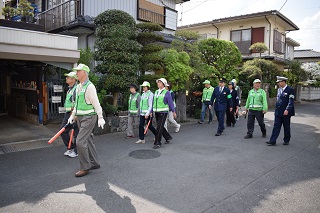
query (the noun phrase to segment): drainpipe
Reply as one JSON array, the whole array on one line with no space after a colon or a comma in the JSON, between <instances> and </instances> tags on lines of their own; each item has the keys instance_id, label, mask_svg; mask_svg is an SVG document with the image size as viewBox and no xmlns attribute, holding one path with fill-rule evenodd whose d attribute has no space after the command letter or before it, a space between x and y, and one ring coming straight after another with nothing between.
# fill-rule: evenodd
<instances>
[{"instance_id":1,"label":"drainpipe","mask_svg":"<svg viewBox=\"0 0 320 213\"><path fill-rule=\"evenodd\" d=\"M89 37L93 35L95 33L93 32L89 34L86 36L86 48L90 47L88 45L88 41Z\"/></svg>"},{"instance_id":2,"label":"drainpipe","mask_svg":"<svg viewBox=\"0 0 320 213\"><path fill-rule=\"evenodd\" d=\"M268 50L269 48L268 53L270 57L271 40L271 24L267 17L265 15L265 18L269 24L269 46Z\"/></svg>"},{"instance_id":3,"label":"drainpipe","mask_svg":"<svg viewBox=\"0 0 320 213\"><path fill-rule=\"evenodd\" d=\"M219 28L215 25L212 23L212 26L216 28L217 30L217 40L219 37Z\"/></svg>"}]
</instances>

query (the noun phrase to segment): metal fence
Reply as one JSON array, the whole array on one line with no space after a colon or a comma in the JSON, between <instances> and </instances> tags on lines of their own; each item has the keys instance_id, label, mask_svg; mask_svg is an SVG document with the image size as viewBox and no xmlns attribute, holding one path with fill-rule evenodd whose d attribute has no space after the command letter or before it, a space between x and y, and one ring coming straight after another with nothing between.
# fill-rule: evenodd
<instances>
[{"instance_id":1,"label":"metal fence","mask_svg":"<svg viewBox=\"0 0 320 213\"><path fill-rule=\"evenodd\" d=\"M39 24L44 26L44 29L46 32L55 29L69 24L70 22L75 20L80 14L80 7L81 5L79 0L69 0L45 11L39 14L38 13L37 19L39 20Z\"/></svg>"}]
</instances>

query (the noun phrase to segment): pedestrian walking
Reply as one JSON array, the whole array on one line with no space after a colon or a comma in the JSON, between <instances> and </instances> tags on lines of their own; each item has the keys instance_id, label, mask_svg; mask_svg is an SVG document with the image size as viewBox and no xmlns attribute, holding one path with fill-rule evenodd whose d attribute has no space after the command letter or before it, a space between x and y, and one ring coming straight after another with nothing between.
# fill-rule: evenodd
<instances>
[{"instance_id":1,"label":"pedestrian walking","mask_svg":"<svg viewBox=\"0 0 320 213\"><path fill-rule=\"evenodd\" d=\"M204 87L202 95L202 106L201 117L200 121L198 121L199 124L203 124L204 122L205 114L208 108L209 115L209 119L208 124L212 124L211 123L213 119L213 114L212 109L209 108L210 103L212 94L213 94L214 89L211 85L211 82L208 80L203 81Z\"/></svg>"},{"instance_id":2,"label":"pedestrian walking","mask_svg":"<svg viewBox=\"0 0 320 213\"><path fill-rule=\"evenodd\" d=\"M232 79L231 83L232 81L234 84L235 89L237 92L237 93L239 100L239 106L238 110L241 106L241 103L242 91L240 87L240 86L237 85L237 83L236 79ZM239 119L239 111L240 110L236 111L236 121L240 120Z\"/></svg>"},{"instance_id":3,"label":"pedestrian walking","mask_svg":"<svg viewBox=\"0 0 320 213\"><path fill-rule=\"evenodd\" d=\"M157 132L153 148L156 149L161 147L161 142L162 134L165 139L165 144L169 143L172 138L168 131L164 128L164 124L168 115L168 112L171 110L173 113L173 117L176 118L176 114L174 106L170 92L165 89L165 85L167 84L167 80L165 78L161 78L156 81L158 86L158 90L156 92L155 90L153 106L153 111L155 114L156 119L157 123L157 128L156 130Z\"/></svg>"},{"instance_id":4,"label":"pedestrian walking","mask_svg":"<svg viewBox=\"0 0 320 213\"><path fill-rule=\"evenodd\" d=\"M178 133L180 130L181 125L177 123L175 119L174 120L173 112L170 110L169 110L167 118L164 126L167 131L168 131L167 125L168 127L168 122L172 124L175 128L175 132ZM170 92L174 106L175 110L176 108L176 104L174 91L173 93L172 88L172 84L169 82L167 83L165 88Z\"/></svg>"},{"instance_id":5,"label":"pedestrian walking","mask_svg":"<svg viewBox=\"0 0 320 213\"><path fill-rule=\"evenodd\" d=\"M141 143L145 143L145 133L144 135L145 130L144 127L145 123L149 123L149 125L147 128L156 136L157 133L155 128L152 124L153 117L152 116L152 111L154 94L150 91L150 84L148 81L144 81L142 85L141 85L143 89L143 93L141 97L140 104L139 112L140 116L139 129L139 140L135 142L138 144Z\"/></svg>"},{"instance_id":6,"label":"pedestrian walking","mask_svg":"<svg viewBox=\"0 0 320 213\"><path fill-rule=\"evenodd\" d=\"M253 82L253 89L249 90L248 97L246 102L246 106L245 106L248 119L247 122L247 135L243 137L246 139L252 138L253 136L254 127L255 123L255 119L257 119L259 125L262 133L262 137L265 138L266 136L266 129L264 121L264 114L267 112L268 108L266 93L262 88L261 90L261 80L256 78Z\"/></svg>"},{"instance_id":7,"label":"pedestrian walking","mask_svg":"<svg viewBox=\"0 0 320 213\"><path fill-rule=\"evenodd\" d=\"M224 125L224 121L225 115L228 105L228 103L230 108L227 110L231 111L233 110L232 106L233 106L230 90L227 88L225 86L226 79L224 78L220 78L219 81L219 86L215 87L211 99L209 107L211 110L214 103L214 108L218 121L218 127L217 132L214 136L220 136L225 128Z\"/></svg>"},{"instance_id":8,"label":"pedestrian walking","mask_svg":"<svg viewBox=\"0 0 320 213\"><path fill-rule=\"evenodd\" d=\"M76 95L77 81L77 77L76 72L71 72L66 74L65 73L66 78L66 82L68 85L68 90L64 104L65 112L64 118L61 124L60 129L64 127L68 122L68 120L75 105ZM67 126L64 132L60 135L64 143L68 150L63 154L72 158L73 158L78 156L76 146L76 139L79 131L78 127L76 123ZM71 144L70 148L68 148L69 146L70 136L70 132L73 128L74 130L74 137L73 135L74 140Z\"/></svg>"},{"instance_id":9,"label":"pedestrian walking","mask_svg":"<svg viewBox=\"0 0 320 213\"><path fill-rule=\"evenodd\" d=\"M234 87L234 83L230 81L228 84L228 87L230 91L232 102L233 105L231 106L229 106L229 103L226 110L226 112L227 117L226 122L227 126L232 126L234 127L236 122L235 115L237 113L239 105L239 100L237 92ZM232 108L232 111L228 110L231 108Z\"/></svg>"},{"instance_id":10,"label":"pedestrian walking","mask_svg":"<svg viewBox=\"0 0 320 213\"><path fill-rule=\"evenodd\" d=\"M92 132L98 120L98 127L104 128L105 122L95 87L88 77L90 70L88 66L84 64L80 64L75 68L72 69L77 72L77 76L80 83L77 87L76 91L77 95L76 100L76 104L69 119L68 118L68 123L72 124L76 118L77 123L79 128L79 132L77 138L77 148L80 164L80 170L74 175L79 178L88 174L90 170L95 169L99 169L100 165L98 162L96 150L94 143L94 136Z\"/></svg>"},{"instance_id":11,"label":"pedestrian walking","mask_svg":"<svg viewBox=\"0 0 320 213\"><path fill-rule=\"evenodd\" d=\"M291 135L290 125L291 121L291 116L295 116L294 101L294 90L292 87L288 86L286 82L289 79L281 76L277 76L277 82L279 87L278 90L277 95L277 99L275 113L275 117L273 130L270 139L267 143L269 145L276 145L276 141L280 133L281 127L283 124L284 132L283 145L288 145L290 141Z\"/></svg>"},{"instance_id":12,"label":"pedestrian walking","mask_svg":"<svg viewBox=\"0 0 320 213\"><path fill-rule=\"evenodd\" d=\"M131 92L128 102L128 122L127 135L127 139L129 138L133 138L135 137L133 132L134 126L138 126L139 113L140 105L140 101L141 97L139 93L137 92L138 88L139 87L135 84L130 84L129 86L130 94Z\"/></svg>"}]
</instances>

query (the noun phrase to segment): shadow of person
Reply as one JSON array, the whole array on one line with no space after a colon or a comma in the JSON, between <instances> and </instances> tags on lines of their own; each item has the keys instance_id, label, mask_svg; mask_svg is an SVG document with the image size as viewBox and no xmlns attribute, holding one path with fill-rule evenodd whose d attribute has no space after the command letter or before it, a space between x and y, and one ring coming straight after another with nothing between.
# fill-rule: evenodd
<instances>
[{"instance_id":1,"label":"shadow of person","mask_svg":"<svg viewBox=\"0 0 320 213\"><path fill-rule=\"evenodd\" d=\"M131 200L129 197L125 196L122 197L112 190L111 191L110 186L107 181L105 177L96 173L97 174L90 174L90 178L89 175L85 181L84 180L86 190L85 193L86 195L90 196L95 200L97 204L104 212L109 213L114 213L118 212L127 213L136 213L136 208L132 205Z\"/></svg>"}]
</instances>

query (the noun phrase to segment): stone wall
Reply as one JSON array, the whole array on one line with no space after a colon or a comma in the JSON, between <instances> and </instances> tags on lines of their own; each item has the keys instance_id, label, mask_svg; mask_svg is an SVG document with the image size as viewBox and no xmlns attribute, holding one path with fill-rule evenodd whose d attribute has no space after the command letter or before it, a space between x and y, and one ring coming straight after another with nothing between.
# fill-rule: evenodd
<instances>
[{"instance_id":1,"label":"stone wall","mask_svg":"<svg viewBox=\"0 0 320 213\"><path fill-rule=\"evenodd\" d=\"M302 87L300 91L300 96L301 100L309 101L316 100L320 100L320 87Z\"/></svg>"}]
</instances>

